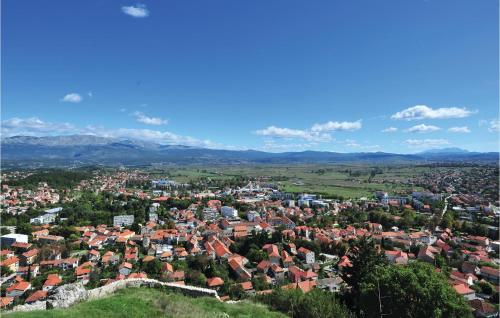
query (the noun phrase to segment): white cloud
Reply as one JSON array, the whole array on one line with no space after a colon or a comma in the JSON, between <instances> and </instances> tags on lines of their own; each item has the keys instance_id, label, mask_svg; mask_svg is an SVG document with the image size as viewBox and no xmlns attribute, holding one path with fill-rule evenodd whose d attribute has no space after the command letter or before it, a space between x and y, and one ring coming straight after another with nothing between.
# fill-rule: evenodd
<instances>
[{"instance_id":1,"label":"white cloud","mask_svg":"<svg viewBox=\"0 0 500 318\"><path fill-rule=\"evenodd\" d=\"M499 132L500 130L500 121L498 120L491 120L489 124L489 126L488 130L491 132Z\"/></svg>"},{"instance_id":2,"label":"white cloud","mask_svg":"<svg viewBox=\"0 0 500 318\"><path fill-rule=\"evenodd\" d=\"M87 94L91 100L93 97L93 92L91 91L90 90Z\"/></svg>"},{"instance_id":3,"label":"white cloud","mask_svg":"<svg viewBox=\"0 0 500 318\"><path fill-rule=\"evenodd\" d=\"M362 146L361 145L355 141L351 141L351 142L346 143L346 146L354 148L358 148Z\"/></svg>"},{"instance_id":4,"label":"white cloud","mask_svg":"<svg viewBox=\"0 0 500 318\"><path fill-rule=\"evenodd\" d=\"M33 136L46 135L63 134L70 133L74 132L76 128L72 125L68 123L57 123L45 122L36 117L29 118L13 118L6 120L2 121L1 128L2 136L5 137L20 135L26 135Z\"/></svg>"},{"instance_id":5,"label":"white cloud","mask_svg":"<svg viewBox=\"0 0 500 318\"><path fill-rule=\"evenodd\" d=\"M293 151L310 149L317 145L318 144L313 142L309 143L275 143L277 142L270 140L272 141L265 141L264 145L261 149L265 151L277 152L286 151Z\"/></svg>"},{"instance_id":6,"label":"white cloud","mask_svg":"<svg viewBox=\"0 0 500 318\"><path fill-rule=\"evenodd\" d=\"M357 120L359 121L351 122L345 122L347 121L342 122L334 121L336 122L330 121L329 122L322 124L314 124L311 130L315 132L334 131L352 131L361 129L362 125L361 120Z\"/></svg>"},{"instance_id":7,"label":"white cloud","mask_svg":"<svg viewBox=\"0 0 500 318\"><path fill-rule=\"evenodd\" d=\"M255 134L266 137L276 138L297 139L302 139L307 141L320 142L326 142L334 140L329 132L336 131L351 131L360 129L362 125L360 120L353 122L335 122L331 121L321 124L315 124L309 129L299 129L283 128L274 126L270 126L266 128L255 131Z\"/></svg>"},{"instance_id":8,"label":"white cloud","mask_svg":"<svg viewBox=\"0 0 500 318\"><path fill-rule=\"evenodd\" d=\"M478 122L479 126L479 127L483 127L487 126L488 130L491 132L499 132L500 130L500 120L498 119L487 120L483 119Z\"/></svg>"},{"instance_id":9,"label":"white cloud","mask_svg":"<svg viewBox=\"0 0 500 318\"><path fill-rule=\"evenodd\" d=\"M133 17L138 18L144 18L149 16L149 11L144 4L138 4L134 6L124 6L121 8L123 12L124 13Z\"/></svg>"},{"instance_id":10,"label":"white cloud","mask_svg":"<svg viewBox=\"0 0 500 318\"><path fill-rule=\"evenodd\" d=\"M264 129L258 130L254 133L261 136L280 138L297 138L306 140L311 141L329 141L332 139L330 135L312 131L295 129L286 128L282 128L274 126L270 126Z\"/></svg>"},{"instance_id":11,"label":"white cloud","mask_svg":"<svg viewBox=\"0 0 500 318\"><path fill-rule=\"evenodd\" d=\"M471 132L469 128L467 126L463 126L461 127L452 127L448 129L448 132L459 133L469 133Z\"/></svg>"},{"instance_id":12,"label":"white cloud","mask_svg":"<svg viewBox=\"0 0 500 318\"><path fill-rule=\"evenodd\" d=\"M437 131L441 129L439 127L431 125L420 124L409 128L405 131L410 132L412 132L425 133Z\"/></svg>"},{"instance_id":13,"label":"white cloud","mask_svg":"<svg viewBox=\"0 0 500 318\"><path fill-rule=\"evenodd\" d=\"M147 116L141 112L136 111L135 113L134 111L134 117L135 115L137 121L144 124L151 125L164 125L168 123L168 120L157 117L151 117Z\"/></svg>"},{"instance_id":14,"label":"white cloud","mask_svg":"<svg viewBox=\"0 0 500 318\"><path fill-rule=\"evenodd\" d=\"M394 127L389 127L384 129L380 132L390 133L397 132L398 130L398 128Z\"/></svg>"},{"instance_id":15,"label":"white cloud","mask_svg":"<svg viewBox=\"0 0 500 318\"><path fill-rule=\"evenodd\" d=\"M445 139L407 139L404 143L410 147L421 148L432 148L437 147L444 146L449 144L449 141Z\"/></svg>"},{"instance_id":16,"label":"white cloud","mask_svg":"<svg viewBox=\"0 0 500 318\"><path fill-rule=\"evenodd\" d=\"M425 105L417 105L412 107L405 109L392 115L391 118L399 120L402 119L408 120L427 119L442 119L457 118L461 118L468 117L475 112L468 110L465 108L452 107L446 108L440 108L434 109Z\"/></svg>"},{"instance_id":17,"label":"white cloud","mask_svg":"<svg viewBox=\"0 0 500 318\"><path fill-rule=\"evenodd\" d=\"M66 95L60 100L63 102L80 103L83 99L81 95L77 93L70 93Z\"/></svg>"},{"instance_id":18,"label":"white cloud","mask_svg":"<svg viewBox=\"0 0 500 318\"><path fill-rule=\"evenodd\" d=\"M188 136L178 135L172 132L146 129L131 129L127 128L107 129L103 127L93 126L88 126L84 128L80 128L68 123L57 123L45 122L35 117L30 118L12 118L1 122L1 131L2 137L9 137L18 135L43 136L77 134L82 134L93 135L103 137L118 138L135 139L163 144L182 145L221 149L238 149L237 147L229 146L214 142L207 139L203 140Z\"/></svg>"},{"instance_id":19,"label":"white cloud","mask_svg":"<svg viewBox=\"0 0 500 318\"><path fill-rule=\"evenodd\" d=\"M160 144L166 144L183 145L205 147L213 148L218 147L224 147L221 145L208 140L202 140L188 136L182 136L171 132L147 129L137 129L127 128L107 129L102 127L90 126L86 126L84 133L105 137L114 138L124 138L141 140L159 143Z\"/></svg>"}]
</instances>

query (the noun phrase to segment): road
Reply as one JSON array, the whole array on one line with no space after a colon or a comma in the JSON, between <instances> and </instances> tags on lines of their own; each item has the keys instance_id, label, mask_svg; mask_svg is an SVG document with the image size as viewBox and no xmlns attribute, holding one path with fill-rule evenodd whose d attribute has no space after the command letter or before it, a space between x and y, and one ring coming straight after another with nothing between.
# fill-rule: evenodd
<instances>
[{"instance_id":1,"label":"road","mask_svg":"<svg viewBox=\"0 0 500 318\"><path fill-rule=\"evenodd\" d=\"M443 217L447 209L448 205L448 199L455 195L456 194L452 194L450 195L444 199L445 201L445 205L443 209L441 214L441 218Z\"/></svg>"}]
</instances>

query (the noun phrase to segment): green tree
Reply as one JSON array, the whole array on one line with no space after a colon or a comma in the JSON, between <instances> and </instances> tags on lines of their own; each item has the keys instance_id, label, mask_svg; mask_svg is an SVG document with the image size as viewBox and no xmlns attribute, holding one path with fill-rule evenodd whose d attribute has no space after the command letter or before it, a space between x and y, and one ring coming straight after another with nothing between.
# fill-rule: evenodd
<instances>
[{"instance_id":1,"label":"green tree","mask_svg":"<svg viewBox=\"0 0 500 318\"><path fill-rule=\"evenodd\" d=\"M385 265L379 266L365 277L364 281L360 284L362 301L359 305L361 315L368 317L410 317L472 317L471 312L464 298L457 294L447 281L445 276L435 271L433 266L422 262L415 262L406 267L391 265Z\"/></svg>"},{"instance_id":2,"label":"green tree","mask_svg":"<svg viewBox=\"0 0 500 318\"><path fill-rule=\"evenodd\" d=\"M382 266L387 264L387 261L384 255L375 248L375 243L371 237L364 236L355 242L352 247L346 255L347 255L353 267L345 267L341 274L342 278L350 288L346 296L346 302L356 309L361 301L361 285L366 279L378 266Z\"/></svg>"},{"instance_id":3,"label":"green tree","mask_svg":"<svg viewBox=\"0 0 500 318\"><path fill-rule=\"evenodd\" d=\"M336 317L334 318L354 317L350 311L336 298L335 294L317 289L315 289L308 293L304 294L300 289L284 290L280 288L275 290L270 294L258 295L256 299L266 304L275 310L282 312L292 317L309 318Z\"/></svg>"},{"instance_id":4,"label":"green tree","mask_svg":"<svg viewBox=\"0 0 500 318\"><path fill-rule=\"evenodd\" d=\"M145 263L145 265L143 265L144 270L148 275L148 277L153 278L157 278L160 276L162 269L162 264L160 260L159 259L155 259Z\"/></svg>"}]
</instances>

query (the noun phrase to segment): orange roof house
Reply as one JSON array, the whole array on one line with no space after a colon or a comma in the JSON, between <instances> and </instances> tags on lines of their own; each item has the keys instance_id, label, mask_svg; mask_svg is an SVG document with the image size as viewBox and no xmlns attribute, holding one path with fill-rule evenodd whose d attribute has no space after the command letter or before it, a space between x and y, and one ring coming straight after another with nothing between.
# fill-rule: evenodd
<instances>
[{"instance_id":1,"label":"orange roof house","mask_svg":"<svg viewBox=\"0 0 500 318\"><path fill-rule=\"evenodd\" d=\"M207 279L207 286L210 287L218 287L223 285L224 283L224 281L219 277L215 277Z\"/></svg>"}]
</instances>

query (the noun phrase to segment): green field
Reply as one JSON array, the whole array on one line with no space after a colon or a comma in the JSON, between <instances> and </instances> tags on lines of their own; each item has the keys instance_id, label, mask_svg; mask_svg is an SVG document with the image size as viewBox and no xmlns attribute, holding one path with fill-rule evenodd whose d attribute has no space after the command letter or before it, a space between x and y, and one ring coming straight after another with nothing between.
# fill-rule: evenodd
<instances>
[{"instance_id":1,"label":"green field","mask_svg":"<svg viewBox=\"0 0 500 318\"><path fill-rule=\"evenodd\" d=\"M177 167L153 171L159 176L164 176L182 183L196 181L201 179L226 180L238 177L256 178L260 180L275 183L282 191L298 193L306 192L317 193L327 196L341 196L345 198L371 197L374 192L379 190L394 193L406 193L416 190L423 190L419 187L408 184L408 180L429 171L430 167L420 167L404 165L381 166L367 165L342 165L324 164L320 165L253 165L206 167ZM378 173L372 174L375 169Z\"/></svg>"},{"instance_id":2,"label":"green field","mask_svg":"<svg viewBox=\"0 0 500 318\"><path fill-rule=\"evenodd\" d=\"M37 311L25 313L20 313L2 314L2 317L15 318L45 318L49 317L60 318L76 317L95 318L141 317L173 317L196 318L243 317L287 317L279 313L270 311L266 307L262 305L244 301L234 304L228 304L220 302L212 298L192 298L174 293L167 293L155 289L137 288L131 288L118 291L112 296L98 300L83 302L71 307L67 309L56 309L45 311Z\"/></svg>"}]
</instances>

